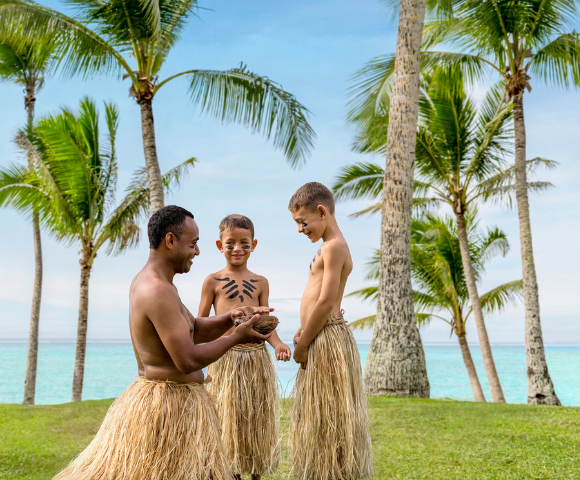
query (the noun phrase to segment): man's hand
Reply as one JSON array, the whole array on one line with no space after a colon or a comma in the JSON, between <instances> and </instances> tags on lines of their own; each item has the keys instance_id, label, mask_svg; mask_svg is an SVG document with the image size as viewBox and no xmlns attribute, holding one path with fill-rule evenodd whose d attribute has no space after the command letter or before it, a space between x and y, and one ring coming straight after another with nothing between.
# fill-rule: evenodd
<instances>
[{"instance_id":1,"label":"man's hand","mask_svg":"<svg viewBox=\"0 0 580 480\"><path fill-rule=\"evenodd\" d=\"M243 306L234 309L230 313L230 317L233 322L237 318L244 316L253 315L257 314L260 315L269 315L270 312L274 311L274 308L266 307L259 307Z\"/></svg>"},{"instance_id":2,"label":"man's hand","mask_svg":"<svg viewBox=\"0 0 580 480\"><path fill-rule=\"evenodd\" d=\"M289 347L283 343L279 343L275 348L275 355L277 360L285 362L289 361L291 357L291 351Z\"/></svg>"},{"instance_id":3,"label":"man's hand","mask_svg":"<svg viewBox=\"0 0 580 480\"><path fill-rule=\"evenodd\" d=\"M299 344L296 344L293 356L295 362L300 364L302 369L306 369L306 367L308 360L308 347L304 347Z\"/></svg>"},{"instance_id":4,"label":"man's hand","mask_svg":"<svg viewBox=\"0 0 580 480\"><path fill-rule=\"evenodd\" d=\"M232 334L236 340L237 344L252 343L260 343L267 340L272 336L272 332L267 335L263 335L257 332L252 328L255 323L259 320L260 316L258 313L249 320L237 326ZM260 309L257 307L241 307L244 308L253 308L258 311ZM262 307L267 311L270 311L274 309Z\"/></svg>"}]
</instances>

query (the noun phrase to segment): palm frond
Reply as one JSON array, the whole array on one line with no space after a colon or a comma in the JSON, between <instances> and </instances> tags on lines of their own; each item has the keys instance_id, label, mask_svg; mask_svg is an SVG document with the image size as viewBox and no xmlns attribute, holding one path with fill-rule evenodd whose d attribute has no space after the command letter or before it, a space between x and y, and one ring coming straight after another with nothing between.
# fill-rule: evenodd
<instances>
[{"instance_id":1,"label":"palm frond","mask_svg":"<svg viewBox=\"0 0 580 480\"><path fill-rule=\"evenodd\" d=\"M376 315L372 315L370 316L364 317L355 321L347 323L351 329L356 330L369 329L374 327L376 320Z\"/></svg>"},{"instance_id":2,"label":"palm frond","mask_svg":"<svg viewBox=\"0 0 580 480\"><path fill-rule=\"evenodd\" d=\"M310 154L314 142L315 134L307 119L309 112L294 96L284 90L277 84L265 77L261 77L247 70L242 64L240 67L225 71L203 70L191 70L183 72L160 83L158 89L171 80L180 76L186 76L190 82L189 88L192 101L200 106L202 111L226 123L234 122L249 127L253 133L258 132L272 140L275 147L282 150L291 166L295 167L304 163Z\"/></svg>"},{"instance_id":3,"label":"palm frond","mask_svg":"<svg viewBox=\"0 0 580 480\"><path fill-rule=\"evenodd\" d=\"M489 314L501 312L504 309L509 305L514 305L523 298L523 280L517 280L500 285L480 296L481 305L484 313Z\"/></svg>"},{"instance_id":4,"label":"palm frond","mask_svg":"<svg viewBox=\"0 0 580 480\"><path fill-rule=\"evenodd\" d=\"M561 35L541 48L535 53L528 71L532 76L536 76L549 85L568 88L571 85L580 86L580 40L577 32Z\"/></svg>"},{"instance_id":5,"label":"palm frond","mask_svg":"<svg viewBox=\"0 0 580 480\"><path fill-rule=\"evenodd\" d=\"M372 300L376 300L378 296L378 286L372 286L368 287L354 291L345 296L347 297L354 296L361 298L365 300L371 299Z\"/></svg>"},{"instance_id":6,"label":"palm frond","mask_svg":"<svg viewBox=\"0 0 580 480\"><path fill-rule=\"evenodd\" d=\"M332 189L335 200L377 199L382 196L384 177L384 168L376 164L364 162L357 163L345 166L339 169L339 174L335 177Z\"/></svg>"}]
</instances>

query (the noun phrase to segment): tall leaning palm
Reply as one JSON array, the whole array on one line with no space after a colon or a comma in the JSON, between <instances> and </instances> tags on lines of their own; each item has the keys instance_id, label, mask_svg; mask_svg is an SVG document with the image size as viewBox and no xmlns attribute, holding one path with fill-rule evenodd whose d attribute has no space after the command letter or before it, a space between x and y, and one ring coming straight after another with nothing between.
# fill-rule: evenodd
<instances>
[{"instance_id":1,"label":"tall leaning palm","mask_svg":"<svg viewBox=\"0 0 580 480\"><path fill-rule=\"evenodd\" d=\"M448 9L441 18L435 18L426 24L423 68L428 68L435 63L459 66L474 79L488 72L494 73L505 81L505 101L513 103L515 130L515 164L516 198L518 211L524 286L525 328L528 404L560 405L547 367L542 334L538 288L534 260L527 183L526 133L524 115L524 93L531 92L533 81L556 87L580 86L580 39L576 30L580 3L576 0L454 0L452 16ZM384 75L389 77L392 68L385 63ZM439 43L444 45L443 51L435 51Z\"/></svg>"},{"instance_id":2,"label":"tall leaning palm","mask_svg":"<svg viewBox=\"0 0 580 480\"><path fill-rule=\"evenodd\" d=\"M504 397L488 337L472 265L465 218L468 208L481 201L503 199L509 200L515 191L514 179L515 169L506 165L506 155L510 152L512 107L503 103L502 84L498 85L488 93L478 113L472 98L467 97L463 83L455 70L440 70L431 76L425 76L420 105L415 161L416 169L414 202L417 206L446 205L451 208L457 220L463 265L486 372L493 402L505 402ZM372 172L372 167L362 164L344 168L335 186L335 193L338 198L359 198L371 196L377 191L378 181L371 175L360 176L366 171ZM389 117L382 114L363 128L359 143L368 144L370 150L383 148L387 140L381 136L380 119ZM532 169L540 165L553 166L553 162L541 159L535 159L527 163L527 168ZM541 190L550 185L543 182L529 182L528 189ZM388 113L389 100L381 103Z\"/></svg>"},{"instance_id":3,"label":"tall leaning palm","mask_svg":"<svg viewBox=\"0 0 580 480\"><path fill-rule=\"evenodd\" d=\"M412 275L414 284L413 297L418 325L425 325L433 319L438 319L446 322L457 337L473 394L476 401L485 402L485 398L471 354L466 334L466 324L472 312L470 304L460 252L460 245L456 222L450 217L442 218L429 215L414 218L411 225L411 253ZM491 259L500 254L505 255L509 248L505 234L497 229L490 229L486 232L479 231L473 213L466 218L472 264L476 281L480 281L485 271L485 266ZM522 280L516 280L497 286L480 297L482 310L487 314L499 312L521 296ZM348 294L366 299L376 299L378 286L372 286ZM352 329L368 328L374 325L376 316L373 315L350 323ZM369 262L370 270L367 279L378 279L378 254Z\"/></svg>"},{"instance_id":4,"label":"tall leaning palm","mask_svg":"<svg viewBox=\"0 0 580 480\"><path fill-rule=\"evenodd\" d=\"M79 247L81 271L77 340L71 401L81 401L83 387L89 300L89 279L98 251L106 246L106 254L118 254L137 245L139 238L139 221L149 212L148 197L148 182L145 172L141 171L136 174L120 204L115 208L115 196L117 188L117 163L115 147L118 113L113 105L107 104L105 114L107 130L105 141L100 136L99 115L94 103L88 99L83 99L78 114L65 108L58 115L42 118L28 135L22 133L18 140L27 153L35 157L35 166L33 170L13 166L0 171L0 205L8 205L27 212L38 210L43 226L58 240ZM195 159L189 159L161 178L165 186L178 182L185 172L193 166Z\"/></svg>"},{"instance_id":5,"label":"tall leaning palm","mask_svg":"<svg viewBox=\"0 0 580 480\"><path fill-rule=\"evenodd\" d=\"M45 76L50 73L55 65L55 44L51 42L29 42L24 44L16 39L0 39L0 81L12 82L22 86L25 94L24 105L27 112L27 127L31 128L34 118L36 94L43 87ZM32 223L35 267L31 313L23 399L23 404L34 405L35 398L38 352L40 312L41 303L43 267L41 238L38 213L32 211ZM28 162L29 168L33 168L33 158L29 155Z\"/></svg>"},{"instance_id":6,"label":"tall leaning palm","mask_svg":"<svg viewBox=\"0 0 580 480\"><path fill-rule=\"evenodd\" d=\"M307 120L307 111L294 97L268 78L256 75L242 66L225 71L189 69L160 80L159 75L172 47L176 44L185 25L197 8L197 0L68 0L78 13L75 19L28 0L0 0L0 34L11 35L19 31L30 38L41 39L56 32L63 45L60 51L64 73L82 72L88 75L96 73L121 73L131 81L130 93L140 105L144 154L150 186L150 204L153 212L164 206L164 196L156 146L153 110L153 100L160 90L173 80L182 77L188 79L190 99L200 106L201 110L224 122L238 122L272 139L275 147L281 149L292 167L306 160L313 143L314 133ZM135 60L134 68L129 65L129 56Z\"/></svg>"}]
</instances>

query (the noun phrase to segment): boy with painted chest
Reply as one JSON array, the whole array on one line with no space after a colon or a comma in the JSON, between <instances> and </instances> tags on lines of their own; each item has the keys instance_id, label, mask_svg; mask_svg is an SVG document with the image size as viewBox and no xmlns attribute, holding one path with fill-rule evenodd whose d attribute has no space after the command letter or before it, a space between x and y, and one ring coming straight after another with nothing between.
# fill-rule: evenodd
<instances>
[{"instance_id":1,"label":"boy with painted chest","mask_svg":"<svg viewBox=\"0 0 580 480\"><path fill-rule=\"evenodd\" d=\"M222 439L237 480L244 474L251 474L253 480L259 480L261 475L275 473L281 460L280 439L278 432L279 402L276 375L271 357L264 343L236 346L209 367L208 374L214 379L207 387L217 398L218 411L222 425ZM209 314L212 306L217 314L243 306L268 306L269 285L267 279L248 270L247 261L258 243L254 236L254 227L250 219L241 215L229 215L219 224L220 239L216 241L217 248L225 255L227 263L225 268L207 277L203 285L198 315ZM277 360L286 361L290 360L290 350L280 339L275 331L268 341L274 349ZM226 335L234 331L233 327Z\"/></svg>"},{"instance_id":2,"label":"boy with painted chest","mask_svg":"<svg viewBox=\"0 0 580 480\"><path fill-rule=\"evenodd\" d=\"M348 245L337 224L333 196L329 189L317 182L310 182L298 189L289 202L289 209L300 233L304 234L313 243L324 240L309 266L309 279L303 295L300 310L301 325L294 338L294 360L301 365L292 394L295 400L292 410L290 431L292 475L300 480L352 480L373 477L373 461L366 399L363 389L361 362L354 336L344 320L341 305L348 277L352 270L353 264Z\"/></svg>"}]
</instances>

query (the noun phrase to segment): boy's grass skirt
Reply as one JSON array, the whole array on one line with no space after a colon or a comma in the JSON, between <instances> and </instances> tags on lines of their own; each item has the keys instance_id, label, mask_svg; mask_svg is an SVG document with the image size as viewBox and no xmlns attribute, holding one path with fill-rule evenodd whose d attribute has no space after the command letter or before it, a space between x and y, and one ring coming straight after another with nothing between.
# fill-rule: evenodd
<instances>
[{"instance_id":1,"label":"boy's grass skirt","mask_svg":"<svg viewBox=\"0 0 580 480\"><path fill-rule=\"evenodd\" d=\"M231 480L232 475L220 438L221 432L214 399L202 384L147 380L139 376L111 405L103 422L92 442L53 480Z\"/></svg>"},{"instance_id":2,"label":"boy's grass skirt","mask_svg":"<svg viewBox=\"0 0 580 480\"><path fill-rule=\"evenodd\" d=\"M272 359L265 344L253 346L240 345L233 348L209 367L208 374L214 378L209 388L217 399L218 412L222 427L222 439L228 460L234 473L243 475L248 474L266 475L275 473L281 461L281 447L278 427L279 411L279 402L277 378Z\"/></svg>"},{"instance_id":3,"label":"boy's grass skirt","mask_svg":"<svg viewBox=\"0 0 580 480\"><path fill-rule=\"evenodd\" d=\"M292 475L300 480L349 480L373 477L373 461L366 396L363 391L362 372L360 357L353 334L342 317L334 317L329 320L310 345L306 370L300 368L292 393L294 403L291 414L290 441Z\"/></svg>"}]
</instances>

